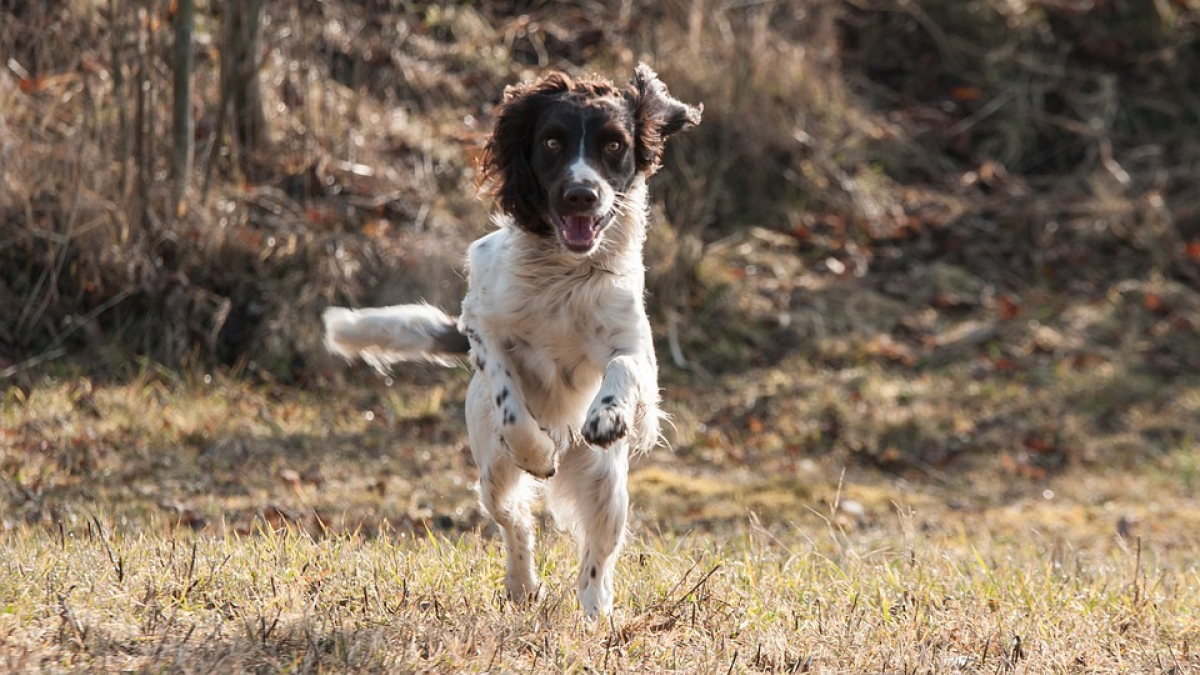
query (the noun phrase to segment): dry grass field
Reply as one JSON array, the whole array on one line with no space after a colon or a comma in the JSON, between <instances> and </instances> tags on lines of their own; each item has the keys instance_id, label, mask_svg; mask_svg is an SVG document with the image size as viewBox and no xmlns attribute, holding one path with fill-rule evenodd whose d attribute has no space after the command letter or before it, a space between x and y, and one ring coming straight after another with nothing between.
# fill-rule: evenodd
<instances>
[{"instance_id":1,"label":"dry grass field","mask_svg":"<svg viewBox=\"0 0 1200 675\"><path fill-rule=\"evenodd\" d=\"M243 148L216 133L222 2L197 1L195 94L197 167L182 210L169 209L171 6L166 0L0 1L0 669L7 672L1148 673L1200 673L1200 137L1200 5L1196 1L918 0L423 3L392 0L266 3L261 80L273 147L241 166ZM648 279L670 443L633 463L631 541L619 563L615 614L590 624L574 605L572 541L543 519L538 563L549 588L544 600L522 608L503 600L501 541L478 507L462 415L468 370L407 366L386 379L323 354L318 318L324 306L428 300L453 310L462 291L461 252L485 229L487 205L475 197L473 165L503 86L554 67L623 77L639 59L651 62L682 100L705 103L704 124L675 141L655 182Z\"/></svg>"},{"instance_id":2,"label":"dry grass field","mask_svg":"<svg viewBox=\"0 0 1200 675\"><path fill-rule=\"evenodd\" d=\"M619 566L617 611L594 625L581 617L572 590L574 554L570 539L545 522L539 562L550 588L543 602L519 608L502 599L503 558L497 535L478 513L460 419L463 370L408 385L356 384L334 392L297 392L220 377L180 379L148 370L125 385L91 385L85 378L49 378L26 397L11 389L5 402L4 529L0 537L0 663L13 672L874 672L1185 673L1200 666L1200 517L1195 450L1183 446L1126 467L1097 462L1032 481L998 459L983 459L971 470L898 477L828 459L769 460L767 468L712 452L788 454L785 449L719 442L695 442L687 452L659 451L634 466L634 536ZM693 400L713 404L729 398L704 393Z\"/></svg>"}]
</instances>

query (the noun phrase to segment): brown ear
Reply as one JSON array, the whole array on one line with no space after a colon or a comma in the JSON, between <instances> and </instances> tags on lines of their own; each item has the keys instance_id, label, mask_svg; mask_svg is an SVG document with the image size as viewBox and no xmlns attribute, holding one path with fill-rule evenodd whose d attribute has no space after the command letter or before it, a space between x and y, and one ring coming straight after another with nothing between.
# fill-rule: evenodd
<instances>
[{"instance_id":1,"label":"brown ear","mask_svg":"<svg viewBox=\"0 0 1200 675\"><path fill-rule=\"evenodd\" d=\"M649 66L641 62L637 67L626 89L625 95L632 111L635 124L635 157L638 170L652 175L658 169L667 138L671 135L700 123L703 105L694 107L681 102L670 95L666 86Z\"/></svg>"},{"instance_id":2,"label":"brown ear","mask_svg":"<svg viewBox=\"0 0 1200 675\"><path fill-rule=\"evenodd\" d=\"M542 221L538 206L543 200L542 190L530 165L529 157L532 151L534 126L542 109L570 87L570 79L560 73L552 73L539 81L507 87L497 113L494 128L480 160L480 186L498 201L499 208L512 217L518 227L531 230L549 229Z\"/></svg>"}]
</instances>

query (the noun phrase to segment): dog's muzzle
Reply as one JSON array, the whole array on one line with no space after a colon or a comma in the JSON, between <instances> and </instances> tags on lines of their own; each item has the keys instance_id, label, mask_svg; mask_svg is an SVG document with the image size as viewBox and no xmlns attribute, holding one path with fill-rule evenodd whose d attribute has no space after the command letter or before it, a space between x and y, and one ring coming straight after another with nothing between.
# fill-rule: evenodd
<instances>
[{"instance_id":1,"label":"dog's muzzle","mask_svg":"<svg viewBox=\"0 0 1200 675\"><path fill-rule=\"evenodd\" d=\"M570 250L581 253L587 253L594 247L601 231L608 221L609 213L598 212L602 201L600 189L590 183L574 182L565 185L562 191L559 209L552 209L551 215L563 244Z\"/></svg>"}]
</instances>

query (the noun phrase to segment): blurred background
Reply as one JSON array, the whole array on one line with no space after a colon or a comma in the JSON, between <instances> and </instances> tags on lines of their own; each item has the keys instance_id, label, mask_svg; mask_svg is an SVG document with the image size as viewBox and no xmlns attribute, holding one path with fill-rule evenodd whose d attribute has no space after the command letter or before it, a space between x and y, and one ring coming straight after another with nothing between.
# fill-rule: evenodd
<instances>
[{"instance_id":1,"label":"blurred background","mask_svg":"<svg viewBox=\"0 0 1200 675\"><path fill-rule=\"evenodd\" d=\"M464 289L462 259L467 243L487 230L489 205L476 195L474 166L504 87L553 69L625 80L639 60L652 64L677 98L705 106L703 125L674 139L652 187L654 223L647 252L648 282L676 462L747 469L761 475L797 475L816 458L936 482L967 468L986 467L985 479L1043 481L1073 466L1123 467L1148 461L1194 484L1200 474L1193 443L1200 435L1200 0L690 0L601 2L503 1L427 3L396 0L0 0L0 382L12 407L27 399L47 374L119 383L152 368L336 396L340 388L376 380L323 354L319 318L323 307L427 300L454 310ZM464 375L416 368L394 375L411 397L448 381L456 412ZM704 489L696 483L661 491L666 501ZM646 485L674 480L649 465ZM788 505L799 489L789 483L776 496Z\"/></svg>"}]
</instances>

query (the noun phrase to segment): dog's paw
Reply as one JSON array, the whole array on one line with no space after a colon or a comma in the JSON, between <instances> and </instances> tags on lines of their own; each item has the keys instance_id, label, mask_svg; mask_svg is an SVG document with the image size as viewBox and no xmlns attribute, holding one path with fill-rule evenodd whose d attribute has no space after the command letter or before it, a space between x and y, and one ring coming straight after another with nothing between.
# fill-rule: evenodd
<instances>
[{"instance_id":1,"label":"dog's paw","mask_svg":"<svg viewBox=\"0 0 1200 675\"><path fill-rule=\"evenodd\" d=\"M586 579L581 576L577 589L577 597L581 608L588 619L595 619L610 615L613 608L614 594L610 580L591 578Z\"/></svg>"},{"instance_id":2,"label":"dog's paw","mask_svg":"<svg viewBox=\"0 0 1200 675\"><path fill-rule=\"evenodd\" d=\"M510 573L505 579L506 595L510 601L519 604L535 603L545 598L546 592L544 584L535 576L528 576Z\"/></svg>"},{"instance_id":3,"label":"dog's paw","mask_svg":"<svg viewBox=\"0 0 1200 675\"><path fill-rule=\"evenodd\" d=\"M555 475L557 468L558 446L545 431L532 424L508 427L501 432L502 443L509 449L518 468L538 478L549 478Z\"/></svg>"},{"instance_id":4,"label":"dog's paw","mask_svg":"<svg viewBox=\"0 0 1200 675\"><path fill-rule=\"evenodd\" d=\"M613 395L604 395L592 403L582 429L583 438L591 445L601 447L607 447L627 435L629 427L629 414Z\"/></svg>"}]
</instances>

